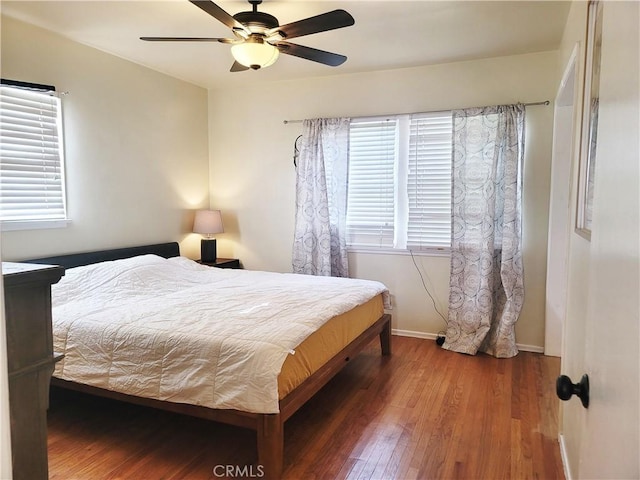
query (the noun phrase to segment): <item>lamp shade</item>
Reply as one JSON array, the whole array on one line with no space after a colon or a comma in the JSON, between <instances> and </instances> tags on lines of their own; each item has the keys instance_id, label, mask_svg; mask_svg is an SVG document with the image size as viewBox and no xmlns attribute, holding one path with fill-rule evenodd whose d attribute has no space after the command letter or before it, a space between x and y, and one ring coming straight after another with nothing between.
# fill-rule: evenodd
<instances>
[{"instance_id":1,"label":"lamp shade","mask_svg":"<svg viewBox=\"0 0 640 480\"><path fill-rule=\"evenodd\" d=\"M231 52L235 60L239 63L255 70L272 65L277 59L279 55L279 50L274 46L259 39L250 39L244 42L231 47Z\"/></svg>"},{"instance_id":2,"label":"lamp shade","mask_svg":"<svg viewBox=\"0 0 640 480\"><path fill-rule=\"evenodd\" d=\"M206 235L210 235L224 232L221 214L220 210L197 210L195 216L193 230L192 232Z\"/></svg>"}]
</instances>

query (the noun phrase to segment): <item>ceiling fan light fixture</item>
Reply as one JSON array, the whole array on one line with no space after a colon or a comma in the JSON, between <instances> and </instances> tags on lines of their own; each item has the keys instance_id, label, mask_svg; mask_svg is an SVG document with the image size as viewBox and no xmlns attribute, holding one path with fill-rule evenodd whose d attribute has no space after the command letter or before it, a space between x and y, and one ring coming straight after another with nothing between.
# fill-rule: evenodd
<instances>
[{"instance_id":1,"label":"ceiling fan light fixture","mask_svg":"<svg viewBox=\"0 0 640 480\"><path fill-rule=\"evenodd\" d=\"M277 59L279 55L279 50L274 46L260 39L253 39L251 38L246 41L232 46L231 51L233 57L240 64L255 70L267 67L273 64Z\"/></svg>"}]
</instances>

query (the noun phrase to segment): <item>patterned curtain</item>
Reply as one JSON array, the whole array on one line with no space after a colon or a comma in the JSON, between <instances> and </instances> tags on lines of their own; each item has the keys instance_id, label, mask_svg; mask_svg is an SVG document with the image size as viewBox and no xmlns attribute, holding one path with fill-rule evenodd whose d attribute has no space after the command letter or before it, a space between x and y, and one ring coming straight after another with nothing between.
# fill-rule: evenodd
<instances>
[{"instance_id":1,"label":"patterned curtain","mask_svg":"<svg viewBox=\"0 0 640 480\"><path fill-rule=\"evenodd\" d=\"M297 161L296 202L296 213L292 263L294 272L315 275L348 277L348 264L346 248L346 220L349 130L350 119L346 118L304 120L303 125L303 134Z\"/></svg>"},{"instance_id":2,"label":"patterned curtain","mask_svg":"<svg viewBox=\"0 0 640 480\"><path fill-rule=\"evenodd\" d=\"M514 357L518 352L515 340L515 325L524 302L521 226L522 173L523 166L525 110L523 104L469 109L454 111L453 143L452 242L450 288L448 323L444 348L462 353L475 354L480 350L500 358Z\"/></svg>"}]
</instances>

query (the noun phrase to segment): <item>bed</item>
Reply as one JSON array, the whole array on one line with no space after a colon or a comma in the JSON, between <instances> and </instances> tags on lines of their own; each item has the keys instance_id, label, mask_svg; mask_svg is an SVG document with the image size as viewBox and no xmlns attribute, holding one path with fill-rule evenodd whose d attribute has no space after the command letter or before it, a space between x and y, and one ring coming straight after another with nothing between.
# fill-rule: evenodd
<instances>
[{"instance_id":1,"label":"bed","mask_svg":"<svg viewBox=\"0 0 640 480\"><path fill-rule=\"evenodd\" d=\"M379 337L383 356L391 353L391 316L383 311L389 306L387 288L377 282L222 269L204 266L180 256L178 244L174 242L37 259L31 262L61 265L67 269L66 278L52 289L54 328L54 349L65 356L56 368L52 384L93 394L199 417L255 430L257 435L258 463L268 478L280 478L283 468L284 422L321 388L354 356L375 338ZM102 290L88 286L101 283Z\"/></svg>"}]
</instances>

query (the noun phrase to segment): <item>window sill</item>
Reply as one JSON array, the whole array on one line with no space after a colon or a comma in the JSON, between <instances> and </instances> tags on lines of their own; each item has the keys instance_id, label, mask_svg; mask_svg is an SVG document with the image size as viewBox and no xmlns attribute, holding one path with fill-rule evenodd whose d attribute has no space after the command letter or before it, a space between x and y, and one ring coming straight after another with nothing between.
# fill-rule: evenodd
<instances>
[{"instance_id":1,"label":"window sill","mask_svg":"<svg viewBox=\"0 0 640 480\"><path fill-rule=\"evenodd\" d=\"M356 253L380 255L404 255L440 257L450 257L450 248L434 248L426 250L416 250L412 251L404 249L380 248L352 247L347 248L348 253Z\"/></svg>"},{"instance_id":2,"label":"window sill","mask_svg":"<svg viewBox=\"0 0 640 480\"><path fill-rule=\"evenodd\" d=\"M40 229L49 229L66 228L71 223L71 219L59 219L55 220L34 220L12 221L4 221L0 222L0 231L4 232L11 231L37 230Z\"/></svg>"}]
</instances>

